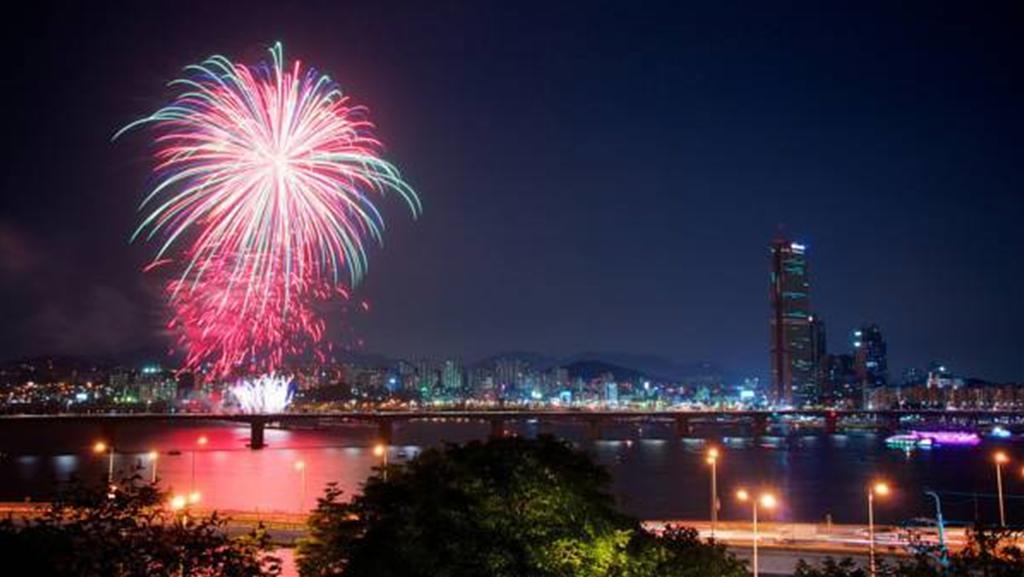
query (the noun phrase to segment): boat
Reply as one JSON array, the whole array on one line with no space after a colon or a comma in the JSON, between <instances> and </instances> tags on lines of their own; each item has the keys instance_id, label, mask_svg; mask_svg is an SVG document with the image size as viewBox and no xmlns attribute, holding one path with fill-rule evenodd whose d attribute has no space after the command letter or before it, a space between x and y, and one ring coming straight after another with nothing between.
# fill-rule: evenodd
<instances>
[{"instance_id":1,"label":"boat","mask_svg":"<svg viewBox=\"0 0 1024 577\"><path fill-rule=\"evenodd\" d=\"M892 435L885 440L887 446L906 450L916 448L929 448L939 446L975 446L981 442L980 436L973 432L957 431L932 431L914 430L907 433Z\"/></svg>"},{"instance_id":2,"label":"boat","mask_svg":"<svg viewBox=\"0 0 1024 577\"><path fill-rule=\"evenodd\" d=\"M1012 432L1006 428L1000 425L994 425L988 433L988 436L995 439L1008 439L1013 437Z\"/></svg>"},{"instance_id":3,"label":"boat","mask_svg":"<svg viewBox=\"0 0 1024 577\"><path fill-rule=\"evenodd\" d=\"M897 434L886 438L885 442L888 447L903 450L911 450L919 448L924 449L930 449L933 445L933 441L929 438L921 437L911 434Z\"/></svg>"},{"instance_id":4,"label":"boat","mask_svg":"<svg viewBox=\"0 0 1024 577\"><path fill-rule=\"evenodd\" d=\"M960 431L927 431L913 430L910 434L923 438L931 439L934 445L943 446L974 446L980 444L981 440L980 436L974 432Z\"/></svg>"}]
</instances>

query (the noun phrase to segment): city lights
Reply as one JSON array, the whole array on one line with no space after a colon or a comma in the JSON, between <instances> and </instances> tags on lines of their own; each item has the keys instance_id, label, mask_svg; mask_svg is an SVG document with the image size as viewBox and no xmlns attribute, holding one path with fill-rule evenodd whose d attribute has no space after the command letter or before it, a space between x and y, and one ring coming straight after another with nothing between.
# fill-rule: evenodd
<instances>
[{"instance_id":1,"label":"city lights","mask_svg":"<svg viewBox=\"0 0 1024 577\"><path fill-rule=\"evenodd\" d=\"M183 495L175 495L169 500L169 504L172 510L178 511L183 509L188 503L187 498Z\"/></svg>"}]
</instances>

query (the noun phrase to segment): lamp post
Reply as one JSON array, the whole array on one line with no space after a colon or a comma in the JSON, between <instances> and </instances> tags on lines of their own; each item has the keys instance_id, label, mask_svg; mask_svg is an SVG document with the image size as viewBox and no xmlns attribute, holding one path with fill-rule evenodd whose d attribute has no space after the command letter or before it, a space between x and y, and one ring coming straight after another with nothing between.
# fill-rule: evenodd
<instances>
[{"instance_id":1,"label":"lamp post","mask_svg":"<svg viewBox=\"0 0 1024 577\"><path fill-rule=\"evenodd\" d=\"M194 490L196 474L196 447L194 446L191 452L191 470L190 491ZM208 440L204 434L197 439L196 445L200 447L206 447Z\"/></svg>"},{"instance_id":2,"label":"lamp post","mask_svg":"<svg viewBox=\"0 0 1024 577\"><path fill-rule=\"evenodd\" d=\"M927 491L926 494L932 497L935 501L936 513L936 521L938 529L938 534L940 553L940 563L943 568L947 568L949 564L948 555L948 550L946 546L944 527L944 522L941 507L941 502L938 494L933 491Z\"/></svg>"},{"instance_id":3,"label":"lamp post","mask_svg":"<svg viewBox=\"0 0 1024 577\"><path fill-rule=\"evenodd\" d=\"M717 478L717 462L720 453L716 447L711 447L707 453L706 462L710 465L711 475L710 479L711 485L711 536L713 540L716 534L718 515Z\"/></svg>"},{"instance_id":4,"label":"lamp post","mask_svg":"<svg viewBox=\"0 0 1024 577\"><path fill-rule=\"evenodd\" d=\"M996 473L998 500L1000 524L1004 528L1006 525L1003 489L1001 468L1002 470L1002 465L1008 463L1009 459L1005 453L1001 451L994 453L994 458Z\"/></svg>"},{"instance_id":5,"label":"lamp post","mask_svg":"<svg viewBox=\"0 0 1024 577\"><path fill-rule=\"evenodd\" d=\"M776 498L771 493L765 493L754 499L745 489L739 489L736 494L737 499L742 502L750 501L752 506L753 543L752 552L752 561L753 577L758 577L759 573L758 543L759 539L758 526L758 513L759 505L764 508L769 510L774 508L777 504Z\"/></svg>"},{"instance_id":6,"label":"lamp post","mask_svg":"<svg viewBox=\"0 0 1024 577\"><path fill-rule=\"evenodd\" d=\"M151 465L151 483L155 484L157 480L157 470L159 453L155 450L153 450L148 453L148 455Z\"/></svg>"},{"instance_id":7,"label":"lamp post","mask_svg":"<svg viewBox=\"0 0 1024 577\"><path fill-rule=\"evenodd\" d=\"M299 460L294 463L294 468L300 475L300 496L299 511L301 512L305 510L306 491L307 487L306 480L306 467L304 461Z\"/></svg>"},{"instance_id":8,"label":"lamp post","mask_svg":"<svg viewBox=\"0 0 1024 577\"><path fill-rule=\"evenodd\" d=\"M110 486L113 482L113 474L114 456L115 450L113 444L109 444L103 441L97 441L93 446L93 452L99 454L108 453L108 474L107 481Z\"/></svg>"},{"instance_id":9,"label":"lamp post","mask_svg":"<svg viewBox=\"0 0 1024 577\"><path fill-rule=\"evenodd\" d=\"M875 541L874 532L874 500L876 495L882 497L887 496L890 492L889 486L883 482L877 482L868 489L868 519L869 541L869 571L870 577L876 577L877 573L876 568Z\"/></svg>"}]
</instances>

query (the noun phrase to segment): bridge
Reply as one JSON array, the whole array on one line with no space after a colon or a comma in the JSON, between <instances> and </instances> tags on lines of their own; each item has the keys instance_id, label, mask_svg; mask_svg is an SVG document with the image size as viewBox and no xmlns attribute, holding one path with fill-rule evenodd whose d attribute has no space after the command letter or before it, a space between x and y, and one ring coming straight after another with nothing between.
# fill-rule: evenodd
<instances>
[{"instance_id":1,"label":"bridge","mask_svg":"<svg viewBox=\"0 0 1024 577\"><path fill-rule=\"evenodd\" d=\"M903 418L914 419L915 426L940 425L976 426L997 420L1024 422L1024 412L1008 410L965 410L913 409L899 410L837 409L721 410L673 410L501 409L497 410L420 410L321 412L294 412L275 414L158 413L7 415L0 416L0 424L29 423L87 422L113 428L119 423L139 422L228 421L248 424L250 428L250 448L256 450L265 448L264 433L267 425L314 425L335 422L361 422L376 426L378 441L390 444L395 423L419 420L475 420L489 423L491 436L504 436L508 434L510 421L537 420L543 422L571 422L585 424L589 438L600 439L602 426L615 422L672 422L677 438L691 435L696 421L742 423L750 426L753 436L764 436L772 422L796 418L814 419L821 422L826 433L835 434L844 423L854 420L870 423L881 430L898 431Z\"/></svg>"}]
</instances>

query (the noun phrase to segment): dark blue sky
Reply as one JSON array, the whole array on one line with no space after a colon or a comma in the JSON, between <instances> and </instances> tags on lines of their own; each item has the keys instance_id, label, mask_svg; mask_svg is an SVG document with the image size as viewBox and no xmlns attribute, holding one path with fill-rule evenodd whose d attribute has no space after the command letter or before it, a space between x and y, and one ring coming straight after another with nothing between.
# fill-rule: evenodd
<instances>
[{"instance_id":1,"label":"dark blue sky","mask_svg":"<svg viewBox=\"0 0 1024 577\"><path fill-rule=\"evenodd\" d=\"M361 295L374 303L373 313L357 322L369 350L396 355L458 355L470 359L504 350L529 350L559 355L588 349L657 354L682 361L713 360L738 373L768 375L767 245L779 226L810 246L813 308L827 320L831 349L847 349L847 334L858 322L878 322L886 334L895 371L939 358L965 373L996 379L1024 379L1024 215L1022 5L1018 2L952 3L861 2L833 8L816 3L461 2L188 3L129 3L104 9L31 3L34 13L2 23L8 46L1 97L6 120L0 192L0 357L47 352L102 354L163 344L161 302L138 271L150 248L126 245L150 165L142 137L110 145L113 130L160 104L180 67L217 52L245 61L263 57L266 44L282 39L287 52L330 73L354 99L369 106L392 158L423 197L425 214L413 223L397 200L384 206L389 228L385 248L374 253Z\"/></svg>"}]
</instances>

